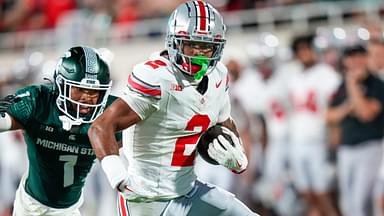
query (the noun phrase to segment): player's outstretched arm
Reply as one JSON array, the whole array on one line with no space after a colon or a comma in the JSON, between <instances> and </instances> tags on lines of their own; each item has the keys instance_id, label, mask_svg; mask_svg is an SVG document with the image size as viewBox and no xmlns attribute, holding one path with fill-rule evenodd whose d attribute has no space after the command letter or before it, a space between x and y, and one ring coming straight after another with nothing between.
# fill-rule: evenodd
<instances>
[{"instance_id":1,"label":"player's outstretched arm","mask_svg":"<svg viewBox=\"0 0 384 216\"><path fill-rule=\"evenodd\" d=\"M97 118L92 124L88 132L89 138L96 155L99 160L102 160L105 156L110 155L119 155L119 146L117 142L115 137L115 133L129 127L134 124L141 120L139 116L127 105L127 103L120 99L117 99L114 103L105 110L102 115Z\"/></svg>"},{"instance_id":2,"label":"player's outstretched arm","mask_svg":"<svg viewBox=\"0 0 384 216\"><path fill-rule=\"evenodd\" d=\"M117 99L114 103L105 110L102 115L95 120L88 131L88 135L93 148L97 157L101 162L102 167L112 187L118 189L122 183L127 178L125 166L119 157L119 145L116 140L115 135L116 132L127 128L141 120L139 116L121 99Z\"/></svg>"}]
</instances>

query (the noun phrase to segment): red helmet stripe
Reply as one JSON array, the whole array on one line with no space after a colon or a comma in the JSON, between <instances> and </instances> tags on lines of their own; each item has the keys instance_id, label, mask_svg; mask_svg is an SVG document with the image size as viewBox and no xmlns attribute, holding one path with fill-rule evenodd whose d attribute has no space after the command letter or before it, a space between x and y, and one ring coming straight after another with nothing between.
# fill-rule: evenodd
<instances>
[{"instance_id":1,"label":"red helmet stripe","mask_svg":"<svg viewBox=\"0 0 384 216\"><path fill-rule=\"evenodd\" d=\"M201 1L197 1L198 3L200 16L198 16L200 27L200 31L207 31L207 15L206 10L205 3Z\"/></svg>"}]
</instances>

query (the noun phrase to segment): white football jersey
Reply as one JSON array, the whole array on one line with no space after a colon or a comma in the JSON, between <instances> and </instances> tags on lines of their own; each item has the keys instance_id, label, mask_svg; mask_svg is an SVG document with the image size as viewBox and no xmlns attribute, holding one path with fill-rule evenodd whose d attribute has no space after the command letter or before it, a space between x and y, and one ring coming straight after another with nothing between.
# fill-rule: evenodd
<instances>
[{"instance_id":1,"label":"white football jersey","mask_svg":"<svg viewBox=\"0 0 384 216\"><path fill-rule=\"evenodd\" d=\"M236 83L231 85L231 92L233 96L239 99L246 110L252 114L262 114L267 122L267 127L268 137L270 141L281 141L287 139L286 134L286 112L288 101L285 92L286 92L284 80L282 79L280 74L274 73L270 79L264 81L256 68L251 68L244 71L241 78Z\"/></svg>"},{"instance_id":2,"label":"white football jersey","mask_svg":"<svg viewBox=\"0 0 384 216\"><path fill-rule=\"evenodd\" d=\"M335 92L341 81L340 75L329 66L323 63L319 63L304 71L297 73L288 80L288 91L292 108L291 116L290 114L289 133L290 137L293 142L307 142L324 143L326 134L325 119L325 114L329 100Z\"/></svg>"},{"instance_id":3,"label":"white football jersey","mask_svg":"<svg viewBox=\"0 0 384 216\"><path fill-rule=\"evenodd\" d=\"M168 59L164 58L157 53L151 56L149 60L135 66L133 72L129 75L127 88L121 98L141 117L142 121L124 131L123 147L125 155L129 162L128 171L132 181L132 190L143 191L144 199L167 199L184 195L192 189L196 176L194 172L195 148L201 133L217 123L227 120L230 116L230 105L228 93L228 83L227 70L224 65L219 62L214 70L208 74L208 89L203 95L198 92L195 87L190 84L180 72L174 72Z\"/></svg>"}]
</instances>

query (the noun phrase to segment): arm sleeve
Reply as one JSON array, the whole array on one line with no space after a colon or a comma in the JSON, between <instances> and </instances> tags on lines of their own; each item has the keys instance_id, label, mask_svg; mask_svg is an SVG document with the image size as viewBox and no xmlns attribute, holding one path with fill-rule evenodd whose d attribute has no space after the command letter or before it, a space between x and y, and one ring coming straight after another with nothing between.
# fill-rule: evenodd
<instances>
[{"instance_id":1,"label":"arm sleeve","mask_svg":"<svg viewBox=\"0 0 384 216\"><path fill-rule=\"evenodd\" d=\"M123 93L122 99L139 115L141 119L147 118L150 114L159 109L159 104L161 97L161 89L160 84L157 78L150 73L153 71L148 71L148 69L138 66L136 66L133 72L129 75L128 79L128 83L126 88Z\"/></svg>"},{"instance_id":2,"label":"arm sleeve","mask_svg":"<svg viewBox=\"0 0 384 216\"><path fill-rule=\"evenodd\" d=\"M24 126L28 124L29 120L31 119L34 114L37 102L37 99L39 95L39 92L37 87L27 87L20 89L16 92L16 96L18 96L21 100L16 103L12 104L8 110L9 115L16 119L18 122Z\"/></svg>"}]
</instances>

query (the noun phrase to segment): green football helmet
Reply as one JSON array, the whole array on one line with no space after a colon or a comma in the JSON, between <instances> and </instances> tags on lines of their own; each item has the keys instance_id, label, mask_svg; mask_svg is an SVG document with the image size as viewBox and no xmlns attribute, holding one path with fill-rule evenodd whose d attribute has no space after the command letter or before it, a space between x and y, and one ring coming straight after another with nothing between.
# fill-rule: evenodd
<instances>
[{"instance_id":1,"label":"green football helmet","mask_svg":"<svg viewBox=\"0 0 384 216\"><path fill-rule=\"evenodd\" d=\"M55 86L58 96L56 100L57 108L73 121L79 123L89 123L94 121L104 110L111 87L112 83L110 76L109 68L106 62L101 58L99 53L93 48L82 46L70 48L58 62L54 74ZM100 93L96 104L90 104L82 103L71 98L71 89L74 87L100 91ZM90 108L87 114L80 113L80 108Z\"/></svg>"}]
</instances>

